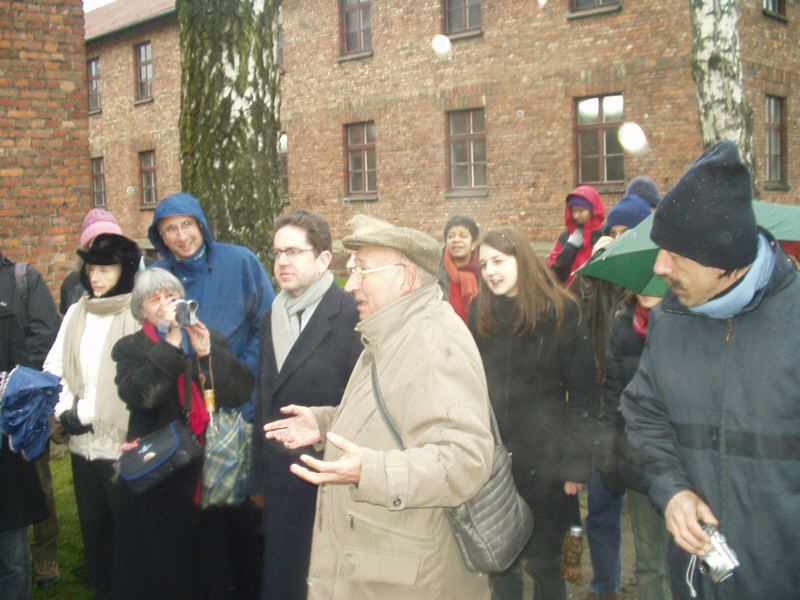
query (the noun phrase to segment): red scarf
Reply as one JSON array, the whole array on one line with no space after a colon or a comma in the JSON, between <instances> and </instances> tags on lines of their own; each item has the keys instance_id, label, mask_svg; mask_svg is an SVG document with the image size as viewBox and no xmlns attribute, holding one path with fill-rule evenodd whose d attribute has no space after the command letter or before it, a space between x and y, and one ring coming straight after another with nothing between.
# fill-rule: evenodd
<instances>
[{"instance_id":1,"label":"red scarf","mask_svg":"<svg viewBox=\"0 0 800 600\"><path fill-rule=\"evenodd\" d=\"M466 322L470 304L478 292L478 283L477 276L479 272L479 266L477 252L473 251L469 262L461 268L457 266L449 252L445 250L443 254L443 262L445 270L450 280L450 302L457 314Z\"/></svg>"},{"instance_id":2,"label":"red scarf","mask_svg":"<svg viewBox=\"0 0 800 600\"><path fill-rule=\"evenodd\" d=\"M650 309L644 308L638 301L634 308L633 321L633 328L639 340L644 340L646 336L649 322L649 317Z\"/></svg>"},{"instance_id":3,"label":"red scarf","mask_svg":"<svg viewBox=\"0 0 800 600\"><path fill-rule=\"evenodd\" d=\"M210 420L202 395L198 389L196 384L193 380L191 383L191 400L190 427L194 434L201 438L201 444L204 439L203 435L207 424ZM149 321L145 321L143 328L146 335L152 342L157 343L162 339ZM183 407L184 374L182 373L177 377L178 393L178 399Z\"/></svg>"}]
</instances>

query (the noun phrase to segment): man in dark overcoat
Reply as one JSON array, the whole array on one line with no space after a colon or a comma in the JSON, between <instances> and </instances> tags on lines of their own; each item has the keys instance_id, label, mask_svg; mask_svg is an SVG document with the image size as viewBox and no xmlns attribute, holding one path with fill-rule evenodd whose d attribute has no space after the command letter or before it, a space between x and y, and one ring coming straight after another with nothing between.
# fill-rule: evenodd
<instances>
[{"instance_id":1,"label":"man in dark overcoat","mask_svg":"<svg viewBox=\"0 0 800 600\"><path fill-rule=\"evenodd\" d=\"M317 487L293 475L288 468L301 453L314 453L310 447L289 452L281 444L266 441L262 426L283 416L279 409L288 405L335 405L339 403L353 367L362 349L358 334L354 330L358 317L354 300L339 288L329 268L332 257L332 242L328 224L320 215L304 210L295 210L276 219L272 252L275 278L281 288L270 310L261 318L259 365L253 437L253 450L250 488L253 494L263 494L263 516L265 547L262 599L301 600L306 598L308 568L317 492Z\"/></svg>"}]
</instances>

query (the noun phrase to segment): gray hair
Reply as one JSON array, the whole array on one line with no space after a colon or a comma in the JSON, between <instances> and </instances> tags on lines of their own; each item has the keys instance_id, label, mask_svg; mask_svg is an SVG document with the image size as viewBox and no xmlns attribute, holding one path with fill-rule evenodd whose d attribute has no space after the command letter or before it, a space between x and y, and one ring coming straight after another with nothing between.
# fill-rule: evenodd
<instances>
[{"instance_id":1,"label":"gray hair","mask_svg":"<svg viewBox=\"0 0 800 600\"><path fill-rule=\"evenodd\" d=\"M176 291L182 299L185 295L185 289L179 280L170 272L165 269L157 267L151 267L137 274L135 280L131 298L131 310L134 317L138 322L144 322L144 314L142 308L143 302L152 294L161 291Z\"/></svg>"}]
</instances>

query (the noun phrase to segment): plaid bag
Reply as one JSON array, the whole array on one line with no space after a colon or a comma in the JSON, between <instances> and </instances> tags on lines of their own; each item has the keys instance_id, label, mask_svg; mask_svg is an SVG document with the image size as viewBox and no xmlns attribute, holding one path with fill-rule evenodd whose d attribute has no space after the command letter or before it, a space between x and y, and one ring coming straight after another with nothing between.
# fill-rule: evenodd
<instances>
[{"instance_id":1,"label":"plaid bag","mask_svg":"<svg viewBox=\"0 0 800 600\"><path fill-rule=\"evenodd\" d=\"M201 508L239 504L247 497L247 478L250 466L250 454L252 425L246 422L239 412L221 408L220 412L212 413L205 435L205 450L200 501Z\"/></svg>"}]
</instances>

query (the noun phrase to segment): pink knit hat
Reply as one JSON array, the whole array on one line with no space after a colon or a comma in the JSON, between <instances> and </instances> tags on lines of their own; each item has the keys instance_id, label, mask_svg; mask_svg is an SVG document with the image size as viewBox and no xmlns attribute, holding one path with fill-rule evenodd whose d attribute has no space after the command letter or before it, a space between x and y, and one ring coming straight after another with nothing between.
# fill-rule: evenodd
<instances>
[{"instance_id":1,"label":"pink knit hat","mask_svg":"<svg viewBox=\"0 0 800 600\"><path fill-rule=\"evenodd\" d=\"M93 239L100 234L107 233L122 235L121 228L112 214L105 210L98 208L92 208L86 215L83 220L80 238L80 248L87 248Z\"/></svg>"}]
</instances>

